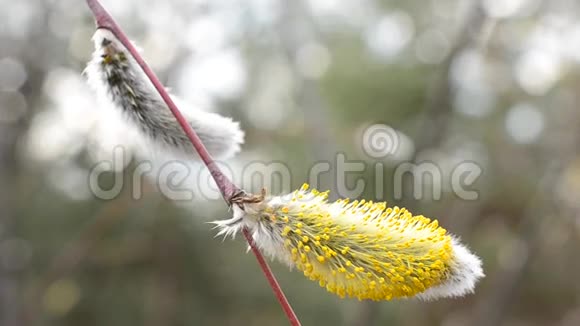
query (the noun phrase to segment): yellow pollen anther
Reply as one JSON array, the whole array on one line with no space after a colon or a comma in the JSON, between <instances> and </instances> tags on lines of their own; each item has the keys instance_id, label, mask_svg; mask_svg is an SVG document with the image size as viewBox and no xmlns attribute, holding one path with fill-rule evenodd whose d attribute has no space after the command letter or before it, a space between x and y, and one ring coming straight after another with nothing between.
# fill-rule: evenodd
<instances>
[{"instance_id":1,"label":"yellow pollen anther","mask_svg":"<svg viewBox=\"0 0 580 326\"><path fill-rule=\"evenodd\" d=\"M343 297L349 296L361 299L384 300L402 297L410 297L444 281L450 274L450 267L454 258L452 239L436 222L421 216L414 216L406 210L398 207L388 208L385 203L368 202L364 200L351 202L347 199L328 204L326 197L328 192L321 193L304 184L302 188L294 193L291 199L301 198L300 205L294 203L289 206L266 205L256 219L268 222L268 226L285 238L282 249L286 250L294 264L308 278L316 281L329 291ZM270 215L262 214L269 209Z\"/></svg>"}]
</instances>

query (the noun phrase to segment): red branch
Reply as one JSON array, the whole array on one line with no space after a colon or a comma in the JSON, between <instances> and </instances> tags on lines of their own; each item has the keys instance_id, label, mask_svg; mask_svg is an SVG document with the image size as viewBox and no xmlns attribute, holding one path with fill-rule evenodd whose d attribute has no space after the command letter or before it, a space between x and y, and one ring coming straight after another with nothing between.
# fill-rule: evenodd
<instances>
[{"instance_id":1,"label":"red branch","mask_svg":"<svg viewBox=\"0 0 580 326\"><path fill-rule=\"evenodd\" d=\"M159 80L143 59L122 30L108 13L101 5L98 0L87 0L87 3L94 15L97 27L107 29L113 33L127 49L142 69L154 86L180 125L191 142L196 151L209 170L220 190L225 201L230 204L233 197L243 192L229 180L219 168L203 144L198 136L183 116ZM264 258L254 242L248 230L244 229L243 233L255 256L275 295L283 309L291 325L295 326L301 325L296 315Z\"/></svg>"},{"instance_id":2,"label":"red branch","mask_svg":"<svg viewBox=\"0 0 580 326\"><path fill-rule=\"evenodd\" d=\"M280 303L283 309L286 314L291 325L296 326L300 325L298 318L292 308L287 299L270 268L257 247L254 242L252 237L248 230L244 227L243 233L251 248L256 257L258 262L264 273L276 297Z\"/></svg>"}]
</instances>

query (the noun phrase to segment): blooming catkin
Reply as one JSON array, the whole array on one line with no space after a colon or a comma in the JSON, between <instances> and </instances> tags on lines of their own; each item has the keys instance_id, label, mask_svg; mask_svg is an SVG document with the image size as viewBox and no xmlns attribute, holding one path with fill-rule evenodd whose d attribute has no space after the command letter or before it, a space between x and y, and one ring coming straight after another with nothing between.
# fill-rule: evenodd
<instances>
[{"instance_id":1,"label":"blooming catkin","mask_svg":"<svg viewBox=\"0 0 580 326\"><path fill-rule=\"evenodd\" d=\"M463 246L434 220L421 216L414 216L403 208L387 208L386 203L340 200L331 203L327 201L327 194L311 189L305 184L302 188L286 196L267 198L259 202L245 203L241 206L234 205L234 217L229 220L214 222L219 230L219 235L234 235L244 227L248 228L260 249L271 256L287 263L303 272L306 277L317 282L329 291L343 297L355 297L359 299L386 300L397 298L417 296L424 299L444 297L460 296L473 291L476 281L483 276L480 260Z\"/></svg>"},{"instance_id":2,"label":"blooming catkin","mask_svg":"<svg viewBox=\"0 0 580 326\"><path fill-rule=\"evenodd\" d=\"M169 149L188 158L196 154L191 143L155 88L135 60L117 38L107 29L98 29L93 37L96 50L85 71L89 83L101 97L111 102L123 112L131 124L135 125L153 144L164 150ZM190 109L181 111L212 156L223 158L230 157L239 151L244 135L237 122L214 113ZM178 99L172 96L173 101L179 103Z\"/></svg>"}]
</instances>

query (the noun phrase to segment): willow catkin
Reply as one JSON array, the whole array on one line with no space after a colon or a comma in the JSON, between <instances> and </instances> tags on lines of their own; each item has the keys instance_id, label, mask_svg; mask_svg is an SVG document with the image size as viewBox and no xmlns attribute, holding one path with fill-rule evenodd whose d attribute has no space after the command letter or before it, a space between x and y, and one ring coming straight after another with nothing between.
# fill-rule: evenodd
<instances>
[{"instance_id":1,"label":"willow catkin","mask_svg":"<svg viewBox=\"0 0 580 326\"><path fill-rule=\"evenodd\" d=\"M191 143L161 97L135 60L117 38L107 29L98 29L93 37L95 51L85 71L89 83L100 96L113 103L127 117L129 122L135 126L155 145L164 150L170 149L190 159L192 155L197 155L193 149ZM240 146L243 142L244 134L241 130L238 123L217 114L193 109L184 110L182 104L182 113L195 131L211 155L220 158L231 157L240 150ZM176 98L172 97L173 101L179 102Z\"/></svg>"},{"instance_id":2,"label":"willow catkin","mask_svg":"<svg viewBox=\"0 0 580 326\"><path fill-rule=\"evenodd\" d=\"M284 197L270 197L258 202L246 203L240 206L234 205L234 217L229 220L214 222L219 230L219 235L234 235L244 227L249 229L258 247L266 253L302 271L304 275L329 291L343 297L347 296L362 299L383 300L416 296L424 299L445 297L460 296L473 291L475 284L483 275L481 261L435 221L422 216L414 216L403 208L388 208L385 203L377 203L362 201L339 200L331 203L327 201L327 194L309 189L307 184L300 189Z\"/></svg>"}]
</instances>

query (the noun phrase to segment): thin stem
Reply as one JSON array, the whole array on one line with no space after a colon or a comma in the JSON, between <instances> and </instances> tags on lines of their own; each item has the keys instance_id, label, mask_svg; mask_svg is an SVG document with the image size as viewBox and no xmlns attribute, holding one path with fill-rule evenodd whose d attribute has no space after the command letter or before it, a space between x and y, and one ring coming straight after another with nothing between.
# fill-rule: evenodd
<instances>
[{"instance_id":1,"label":"thin stem","mask_svg":"<svg viewBox=\"0 0 580 326\"><path fill-rule=\"evenodd\" d=\"M107 29L111 31L127 49L132 56L143 70L173 114L202 160L206 165L219 188L225 200L230 206L234 197L242 192L239 188L232 183L223 173L219 168L203 144L198 136L183 116L159 80L128 39L122 30L104 8L100 4L97 0L87 0L88 5L92 11L96 21L97 27ZM301 325L289 302L285 296L273 273L258 248L256 247L252 237L246 228L243 233L275 295L283 309L291 325L296 326Z\"/></svg>"},{"instance_id":2,"label":"thin stem","mask_svg":"<svg viewBox=\"0 0 580 326\"><path fill-rule=\"evenodd\" d=\"M295 313L292 308L289 304L287 299L271 270L264 258L255 244L251 235L248 230L244 227L243 232L246 239L249 244L252 251L255 255L261 268L263 270L268 282L273 290L275 295L287 316L289 321L291 325L296 326L301 325Z\"/></svg>"}]
</instances>

